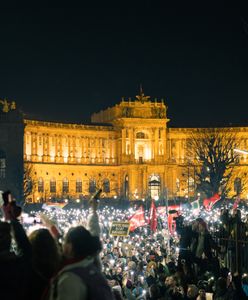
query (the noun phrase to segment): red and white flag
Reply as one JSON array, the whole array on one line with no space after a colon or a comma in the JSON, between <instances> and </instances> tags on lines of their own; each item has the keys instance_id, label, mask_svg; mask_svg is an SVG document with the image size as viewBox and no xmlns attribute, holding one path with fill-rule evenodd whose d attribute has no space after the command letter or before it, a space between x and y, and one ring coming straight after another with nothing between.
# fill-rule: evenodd
<instances>
[{"instance_id":1,"label":"red and white flag","mask_svg":"<svg viewBox=\"0 0 248 300\"><path fill-rule=\"evenodd\" d=\"M241 200L240 195L237 195L236 199L233 205L233 210L237 210L239 204Z\"/></svg>"},{"instance_id":2,"label":"red and white flag","mask_svg":"<svg viewBox=\"0 0 248 300\"><path fill-rule=\"evenodd\" d=\"M210 211L217 202L221 199L220 195L216 193L216 194L211 197L207 199L204 199L203 202L203 206L204 206L206 210Z\"/></svg>"},{"instance_id":3,"label":"red and white flag","mask_svg":"<svg viewBox=\"0 0 248 300\"><path fill-rule=\"evenodd\" d=\"M144 212L144 208L142 206L132 215L129 220L130 226L129 231L131 232L135 230L135 229L139 227L144 226L147 224L145 220Z\"/></svg>"},{"instance_id":4,"label":"red and white flag","mask_svg":"<svg viewBox=\"0 0 248 300\"><path fill-rule=\"evenodd\" d=\"M157 216L156 207L153 199L151 203L150 214L149 221L150 227L153 232L155 232L157 227Z\"/></svg>"}]
</instances>

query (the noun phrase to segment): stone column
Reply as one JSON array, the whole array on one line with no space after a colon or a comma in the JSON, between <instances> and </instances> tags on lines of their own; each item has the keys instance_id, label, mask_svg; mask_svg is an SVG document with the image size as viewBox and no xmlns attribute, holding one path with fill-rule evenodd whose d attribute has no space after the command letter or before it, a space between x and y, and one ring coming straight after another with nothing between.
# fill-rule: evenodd
<instances>
[{"instance_id":1,"label":"stone column","mask_svg":"<svg viewBox=\"0 0 248 300\"><path fill-rule=\"evenodd\" d=\"M131 129L129 129L129 133L130 145L130 150L131 162L133 162L134 158L135 151L134 148L134 131L131 127Z\"/></svg>"},{"instance_id":2,"label":"stone column","mask_svg":"<svg viewBox=\"0 0 248 300\"><path fill-rule=\"evenodd\" d=\"M122 147L121 151L121 155L124 155L126 151L125 152L126 146L125 148L126 142L126 129L123 128L122 131L121 139L122 143L120 144L122 144L121 149Z\"/></svg>"},{"instance_id":3,"label":"stone column","mask_svg":"<svg viewBox=\"0 0 248 300\"><path fill-rule=\"evenodd\" d=\"M156 160L159 153L158 151L159 145L159 134L158 130L160 129L156 128L154 130L154 150L155 158Z\"/></svg>"}]
</instances>

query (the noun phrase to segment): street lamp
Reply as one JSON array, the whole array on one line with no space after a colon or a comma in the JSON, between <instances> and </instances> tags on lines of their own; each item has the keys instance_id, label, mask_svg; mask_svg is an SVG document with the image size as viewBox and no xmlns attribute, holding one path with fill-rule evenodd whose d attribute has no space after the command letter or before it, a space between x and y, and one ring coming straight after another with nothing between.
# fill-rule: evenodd
<instances>
[{"instance_id":1,"label":"street lamp","mask_svg":"<svg viewBox=\"0 0 248 300\"><path fill-rule=\"evenodd\" d=\"M240 149L235 148L234 151L235 152L242 154L248 154L248 151Z\"/></svg>"}]
</instances>

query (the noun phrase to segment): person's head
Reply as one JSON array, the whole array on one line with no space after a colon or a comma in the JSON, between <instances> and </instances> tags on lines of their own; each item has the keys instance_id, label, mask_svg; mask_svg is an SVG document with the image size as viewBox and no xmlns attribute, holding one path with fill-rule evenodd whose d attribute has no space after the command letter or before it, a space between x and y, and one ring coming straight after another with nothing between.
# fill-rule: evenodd
<instances>
[{"instance_id":1,"label":"person's head","mask_svg":"<svg viewBox=\"0 0 248 300\"><path fill-rule=\"evenodd\" d=\"M70 229L66 235L65 240L63 247L63 253L66 258L72 258L77 259L89 256L94 255L99 252L102 248L101 243L98 237L92 236L89 231L82 226L78 226Z\"/></svg>"},{"instance_id":2,"label":"person's head","mask_svg":"<svg viewBox=\"0 0 248 300\"><path fill-rule=\"evenodd\" d=\"M167 288L172 288L176 286L177 282L176 283L176 278L173 276L167 276L165 280L165 284Z\"/></svg>"},{"instance_id":3,"label":"person's head","mask_svg":"<svg viewBox=\"0 0 248 300\"><path fill-rule=\"evenodd\" d=\"M198 226L199 232L203 232L207 231L207 223L205 221L201 220L200 222L199 220Z\"/></svg>"},{"instance_id":4,"label":"person's head","mask_svg":"<svg viewBox=\"0 0 248 300\"><path fill-rule=\"evenodd\" d=\"M227 279L223 277L219 277L221 278L217 278L219 279L217 280L215 288L216 288L216 292L218 292L223 291L227 289Z\"/></svg>"},{"instance_id":5,"label":"person's head","mask_svg":"<svg viewBox=\"0 0 248 300\"><path fill-rule=\"evenodd\" d=\"M39 229L34 231L29 235L29 239L32 247L32 253L33 267L38 271L44 275L42 276L48 276L46 277L52 276L57 269L59 265L60 257L58 246L56 242L50 233L47 229Z\"/></svg>"},{"instance_id":6,"label":"person's head","mask_svg":"<svg viewBox=\"0 0 248 300\"><path fill-rule=\"evenodd\" d=\"M197 298L197 300L206 300L206 291L203 289L199 289L199 294Z\"/></svg>"},{"instance_id":7,"label":"person's head","mask_svg":"<svg viewBox=\"0 0 248 300\"><path fill-rule=\"evenodd\" d=\"M10 250L11 240L11 227L9 223L5 222L0 222L0 252L4 251L8 251Z\"/></svg>"},{"instance_id":8,"label":"person's head","mask_svg":"<svg viewBox=\"0 0 248 300\"><path fill-rule=\"evenodd\" d=\"M198 295L198 290L197 286L192 284L193 285L189 285L187 291L187 297L190 299L196 299Z\"/></svg>"},{"instance_id":9,"label":"person's head","mask_svg":"<svg viewBox=\"0 0 248 300\"><path fill-rule=\"evenodd\" d=\"M150 297L155 298L153 299L158 299L156 298L160 297L160 291L159 287L155 284L152 284L149 289L149 293Z\"/></svg>"},{"instance_id":10,"label":"person's head","mask_svg":"<svg viewBox=\"0 0 248 300\"><path fill-rule=\"evenodd\" d=\"M192 225L191 224L192 227L193 232L194 231L198 231L199 222L197 218L196 220L193 220Z\"/></svg>"}]
</instances>

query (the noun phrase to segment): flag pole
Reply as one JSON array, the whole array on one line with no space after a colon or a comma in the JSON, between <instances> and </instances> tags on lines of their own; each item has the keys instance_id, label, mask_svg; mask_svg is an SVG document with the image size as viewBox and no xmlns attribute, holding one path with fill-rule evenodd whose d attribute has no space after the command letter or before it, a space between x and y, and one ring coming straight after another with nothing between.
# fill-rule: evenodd
<instances>
[{"instance_id":1,"label":"flag pole","mask_svg":"<svg viewBox=\"0 0 248 300\"><path fill-rule=\"evenodd\" d=\"M169 216L168 208L169 204L168 206L168 192L166 186L164 192L165 197L166 209L167 222L167 226L168 238L169 236L167 243L167 254L170 254L170 234L169 225L169 221L168 214Z\"/></svg>"}]
</instances>

